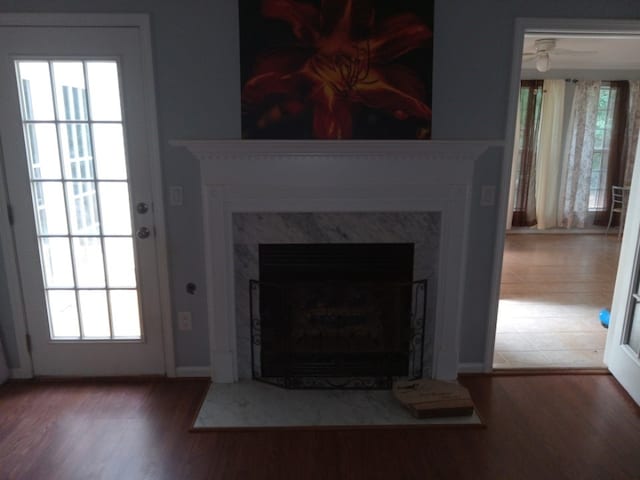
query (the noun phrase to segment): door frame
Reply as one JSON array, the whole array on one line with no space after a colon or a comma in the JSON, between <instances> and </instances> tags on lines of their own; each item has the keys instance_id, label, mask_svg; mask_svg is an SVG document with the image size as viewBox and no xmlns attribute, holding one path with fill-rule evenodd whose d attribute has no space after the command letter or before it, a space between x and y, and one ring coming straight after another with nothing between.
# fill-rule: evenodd
<instances>
[{"instance_id":1,"label":"door frame","mask_svg":"<svg viewBox=\"0 0 640 480\"><path fill-rule=\"evenodd\" d=\"M499 195L497 203L497 215L496 236L494 254L494 264L491 281L489 309L485 343L485 353L483 365L483 372L491 372L493 368L493 360L495 345L499 299L506 231L506 223L515 133L515 129L521 73L521 59L525 33L547 33L551 35L561 33L640 34L640 20L618 20L539 18L516 18L514 28L512 59L510 76L502 168L499 183Z\"/></svg>"},{"instance_id":2,"label":"door frame","mask_svg":"<svg viewBox=\"0 0 640 480\"><path fill-rule=\"evenodd\" d=\"M172 308L170 294L167 241L163 194L162 173L159 144L152 51L150 22L148 14L41 14L37 13L15 14L0 14L0 27L122 27L137 28L140 33L142 60L141 69L143 80L146 86L144 94L145 116L148 120L148 144L152 201L154 209L156 252L156 258L160 304L162 340L165 374L172 378L176 375L173 333L171 316ZM10 371L13 378L29 378L33 376L33 366L27 343L28 332L20 274L17 264L17 255L14 236L8 213L1 213L0 218L0 239L4 260L17 347L21 366ZM0 152L0 198L9 203L4 169L5 161Z\"/></svg>"}]
</instances>

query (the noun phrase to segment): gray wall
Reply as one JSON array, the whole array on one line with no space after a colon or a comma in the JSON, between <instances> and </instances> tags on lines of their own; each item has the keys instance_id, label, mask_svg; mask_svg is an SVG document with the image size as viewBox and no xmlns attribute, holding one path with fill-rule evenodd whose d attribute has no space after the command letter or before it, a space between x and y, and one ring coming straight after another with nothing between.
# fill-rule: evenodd
<instances>
[{"instance_id":1,"label":"gray wall","mask_svg":"<svg viewBox=\"0 0 640 480\"><path fill-rule=\"evenodd\" d=\"M14 325L12 319L12 309L10 303L9 294L4 275L5 270L3 253L0 244L0 341L4 348L4 352L9 368L15 368L19 367L19 356L15 339L15 334ZM0 358L0 364L2 363Z\"/></svg>"},{"instance_id":2,"label":"gray wall","mask_svg":"<svg viewBox=\"0 0 640 480\"><path fill-rule=\"evenodd\" d=\"M56 2L44 0L0 0L0 12L56 11L61 12L147 12L151 14L160 134L165 185L182 185L184 189L184 207L168 207L167 214L173 304L175 309L193 311L193 332L175 332L176 363L185 367L208 364L205 306L203 292L204 285L202 231L197 162L185 151L167 146L168 139L205 139L238 138L240 133L238 38L236 0L92 0L63 0ZM504 139L514 24L515 17L640 18L640 2L636 0L483 0L435 0L433 115L433 139ZM485 331L488 320L490 283L492 272L497 213L494 209L479 206L480 185L491 184L498 185L502 161L502 150L493 148L480 160L474 178L474 202L470 226L472 233L466 282L467 294L464 307L465 316L461 334L461 362L482 362L484 357ZM191 280L200 287L196 296L187 295L183 285ZM0 311L1 319L7 318L6 311Z\"/></svg>"}]
</instances>

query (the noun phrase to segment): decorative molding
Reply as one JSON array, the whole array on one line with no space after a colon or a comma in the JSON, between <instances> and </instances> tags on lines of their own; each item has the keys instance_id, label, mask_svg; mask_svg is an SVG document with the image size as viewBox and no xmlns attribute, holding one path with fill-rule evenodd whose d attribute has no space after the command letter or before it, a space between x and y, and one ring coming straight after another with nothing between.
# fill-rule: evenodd
<instances>
[{"instance_id":1,"label":"decorative molding","mask_svg":"<svg viewBox=\"0 0 640 480\"><path fill-rule=\"evenodd\" d=\"M175 368L175 377L211 377L211 366L179 366Z\"/></svg>"},{"instance_id":2,"label":"decorative molding","mask_svg":"<svg viewBox=\"0 0 640 480\"><path fill-rule=\"evenodd\" d=\"M416 155L423 154L432 155L436 153L458 156L478 155L488 148L494 146L504 146L503 140L447 140L435 141L413 140L170 140L170 145L175 146L186 147L196 156L200 153L212 158L216 158L241 153L245 156L285 156L292 155L315 156L329 155L358 156L400 154Z\"/></svg>"},{"instance_id":3,"label":"decorative molding","mask_svg":"<svg viewBox=\"0 0 640 480\"><path fill-rule=\"evenodd\" d=\"M234 265L232 219L233 212L406 212L411 211L440 212L442 216L434 344L433 375L440 379L454 379L458 373L459 330L462 314L468 235L467 229L476 160L490 147L501 146L501 142L332 141L174 141L171 145L186 147L200 162L202 190L206 278L212 379L216 382L232 382L238 380L235 311Z\"/></svg>"},{"instance_id":4,"label":"decorative molding","mask_svg":"<svg viewBox=\"0 0 640 480\"><path fill-rule=\"evenodd\" d=\"M444 182L469 183L474 169L468 168L470 159L474 160L491 146L502 146L500 142L488 141L469 142L381 141L257 141L209 140L205 141L172 141L171 145L186 147L200 162L202 181L206 185L259 186L294 186L298 187L315 186L331 187L340 185L361 186L386 184L409 185L439 184Z\"/></svg>"}]
</instances>

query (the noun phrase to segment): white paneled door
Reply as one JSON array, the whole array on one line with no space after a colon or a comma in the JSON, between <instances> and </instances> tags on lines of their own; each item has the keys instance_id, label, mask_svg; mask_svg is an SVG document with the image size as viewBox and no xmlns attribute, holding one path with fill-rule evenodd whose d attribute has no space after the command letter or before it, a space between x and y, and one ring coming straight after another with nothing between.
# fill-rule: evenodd
<instances>
[{"instance_id":1,"label":"white paneled door","mask_svg":"<svg viewBox=\"0 0 640 480\"><path fill-rule=\"evenodd\" d=\"M609 329L605 351L605 362L612 373L640 406L640 158L640 148L636 155L635 166L623 236L611 314Z\"/></svg>"},{"instance_id":2,"label":"white paneled door","mask_svg":"<svg viewBox=\"0 0 640 480\"><path fill-rule=\"evenodd\" d=\"M107 375L158 374L165 373L150 165L150 123L146 117L145 99L152 87L143 82L141 33L135 28L111 27L4 27L0 27L0 131L8 196L13 218L13 229L34 373L38 375Z\"/></svg>"}]
</instances>

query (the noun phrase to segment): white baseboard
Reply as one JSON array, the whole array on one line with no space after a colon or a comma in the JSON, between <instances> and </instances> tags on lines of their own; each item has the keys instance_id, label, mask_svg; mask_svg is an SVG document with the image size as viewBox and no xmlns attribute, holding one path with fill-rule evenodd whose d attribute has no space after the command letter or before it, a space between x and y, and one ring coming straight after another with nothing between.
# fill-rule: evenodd
<instances>
[{"instance_id":1,"label":"white baseboard","mask_svg":"<svg viewBox=\"0 0 640 480\"><path fill-rule=\"evenodd\" d=\"M458 368L458 373L485 373L484 363L480 362L472 362L470 363L459 363Z\"/></svg>"},{"instance_id":2,"label":"white baseboard","mask_svg":"<svg viewBox=\"0 0 640 480\"><path fill-rule=\"evenodd\" d=\"M175 372L176 377L211 377L211 368L208 366L185 366L183 367L176 367Z\"/></svg>"}]
</instances>

